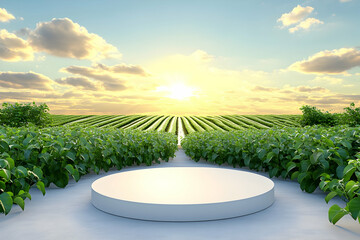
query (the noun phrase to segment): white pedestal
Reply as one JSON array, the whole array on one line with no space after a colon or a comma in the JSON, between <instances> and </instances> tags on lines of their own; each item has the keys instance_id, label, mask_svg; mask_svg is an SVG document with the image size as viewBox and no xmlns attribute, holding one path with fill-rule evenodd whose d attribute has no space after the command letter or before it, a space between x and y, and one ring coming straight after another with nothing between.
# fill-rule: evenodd
<instances>
[{"instance_id":1,"label":"white pedestal","mask_svg":"<svg viewBox=\"0 0 360 240\"><path fill-rule=\"evenodd\" d=\"M107 176L94 181L92 185L92 204L97 208L108 213L125 217L145 220L166 221L199 221L229 218L250 214L268 208L274 201L274 183L270 179L257 174L237 170L205 167L167 167L127 171Z\"/></svg>"}]
</instances>

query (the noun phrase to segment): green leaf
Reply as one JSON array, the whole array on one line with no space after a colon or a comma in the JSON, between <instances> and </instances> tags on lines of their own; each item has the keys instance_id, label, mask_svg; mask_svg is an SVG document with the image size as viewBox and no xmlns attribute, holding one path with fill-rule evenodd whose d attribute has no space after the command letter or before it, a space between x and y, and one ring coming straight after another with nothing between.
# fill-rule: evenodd
<instances>
[{"instance_id":1,"label":"green leaf","mask_svg":"<svg viewBox=\"0 0 360 240\"><path fill-rule=\"evenodd\" d=\"M346 165L339 165L336 170L336 174L339 179L342 179L344 174L343 174L345 166Z\"/></svg>"},{"instance_id":2,"label":"green leaf","mask_svg":"<svg viewBox=\"0 0 360 240\"><path fill-rule=\"evenodd\" d=\"M31 201L31 196L29 192L25 192L24 190L20 190L17 195L18 196L24 198L29 198Z\"/></svg>"},{"instance_id":3,"label":"green leaf","mask_svg":"<svg viewBox=\"0 0 360 240\"><path fill-rule=\"evenodd\" d=\"M347 205L349 209L349 211L353 219L356 220L356 218L360 218L360 196L358 197L357 197L349 201Z\"/></svg>"},{"instance_id":4,"label":"green leaf","mask_svg":"<svg viewBox=\"0 0 360 240\"><path fill-rule=\"evenodd\" d=\"M329 221L335 225L342 217L348 214L348 212L344 209L335 204L329 208L328 217L329 217Z\"/></svg>"},{"instance_id":5,"label":"green leaf","mask_svg":"<svg viewBox=\"0 0 360 240\"><path fill-rule=\"evenodd\" d=\"M78 181L80 177L79 173L77 169L73 169L75 168L70 164L67 164L65 168L71 175L75 180L76 182Z\"/></svg>"},{"instance_id":6,"label":"green leaf","mask_svg":"<svg viewBox=\"0 0 360 240\"><path fill-rule=\"evenodd\" d=\"M354 165L350 164L346 166L343 171L343 176L345 183L347 180L348 182L354 172L356 171L356 167Z\"/></svg>"},{"instance_id":7,"label":"green leaf","mask_svg":"<svg viewBox=\"0 0 360 240\"><path fill-rule=\"evenodd\" d=\"M28 171L25 167L21 166L17 166L19 167L16 167L16 172L17 172L19 177L26 177L28 175Z\"/></svg>"},{"instance_id":8,"label":"green leaf","mask_svg":"<svg viewBox=\"0 0 360 240\"><path fill-rule=\"evenodd\" d=\"M36 175L39 179L43 179L43 173L41 169L41 168L34 166L33 171L34 175L35 173Z\"/></svg>"},{"instance_id":9,"label":"green leaf","mask_svg":"<svg viewBox=\"0 0 360 240\"><path fill-rule=\"evenodd\" d=\"M337 196L337 192L332 191L332 192L329 193L325 198L326 203L327 203L333 198L336 196Z\"/></svg>"},{"instance_id":10,"label":"green leaf","mask_svg":"<svg viewBox=\"0 0 360 240\"><path fill-rule=\"evenodd\" d=\"M36 184L37 188L41 191L44 196L45 194L45 186L43 182L42 181L38 181Z\"/></svg>"},{"instance_id":11,"label":"green leaf","mask_svg":"<svg viewBox=\"0 0 360 240\"><path fill-rule=\"evenodd\" d=\"M293 169L297 167L296 163L292 162L288 162L286 166L286 170L288 174L292 169Z\"/></svg>"},{"instance_id":12,"label":"green leaf","mask_svg":"<svg viewBox=\"0 0 360 240\"><path fill-rule=\"evenodd\" d=\"M65 167L66 170L72 175L73 174L75 169L74 168L71 164L67 164Z\"/></svg>"},{"instance_id":13,"label":"green leaf","mask_svg":"<svg viewBox=\"0 0 360 240\"><path fill-rule=\"evenodd\" d=\"M57 174L54 183L57 187L62 188L66 188L64 187L68 184L69 178L68 174L64 172L61 172Z\"/></svg>"},{"instance_id":14,"label":"green leaf","mask_svg":"<svg viewBox=\"0 0 360 240\"><path fill-rule=\"evenodd\" d=\"M6 185L4 181L0 181L0 189L3 193L5 191Z\"/></svg>"},{"instance_id":15,"label":"green leaf","mask_svg":"<svg viewBox=\"0 0 360 240\"><path fill-rule=\"evenodd\" d=\"M0 212L5 213L6 216L10 211L12 207L13 203L12 197L6 192L4 192L0 194Z\"/></svg>"},{"instance_id":16,"label":"green leaf","mask_svg":"<svg viewBox=\"0 0 360 240\"><path fill-rule=\"evenodd\" d=\"M261 149L258 154L259 159L263 160L265 156L267 151L265 150L267 149Z\"/></svg>"},{"instance_id":17,"label":"green leaf","mask_svg":"<svg viewBox=\"0 0 360 240\"><path fill-rule=\"evenodd\" d=\"M211 157L211 161L214 161L218 156L218 154L214 153L213 153Z\"/></svg>"},{"instance_id":18,"label":"green leaf","mask_svg":"<svg viewBox=\"0 0 360 240\"><path fill-rule=\"evenodd\" d=\"M301 172L298 176L298 182L300 183L307 177L308 173L306 172L302 173Z\"/></svg>"},{"instance_id":19,"label":"green leaf","mask_svg":"<svg viewBox=\"0 0 360 240\"><path fill-rule=\"evenodd\" d=\"M265 159L264 163L269 163L272 159L275 155L276 156L277 155L273 152L269 152L266 156L266 161Z\"/></svg>"},{"instance_id":20,"label":"green leaf","mask_svg":"<svg viewBox=\"0 0 360 240\"><path fill-rule=\"evenodd\" d=\"M5 151L3 152L8 152L9 150L9 145L6 141L2 140L0 140L0 147Z\"/></svg>"},{"instance_id":21,"label":"green leaf","mask_svg":"<svg viewBox=\"0 0 360 240\"><path fill-rule=\"evenodd\" d=\"M25 147L26 147L33 138L31 135L29 135L24 139L23 144Z\"/></svg>"},{"instance_id":22,"label":"green leaf","mask_svg":"<svg viewBox=\"0 0 360 240\"><path fill-rule=\"evenodd\" d=\"M347 183L345 187L345 191L348 192L351 190L356 183L355 181L351 181L347 182Z\"/></svg>"},{"instance_id":23,"label":"green leaf","mask_svg":"<svg viewBox=\"0 0 360 240\"><path fill-rule=\"evenodd\" d=\"M12 158L8 157L6 159L9 165L11 171L15 166L15 162Z\"/></svg>"},{"instance_id":24,"label":"green leaf","mask_svg":"<svg viewBox=\"0 0 360 240\"><path fill-rule=\"evenodd\" d=\"M323 153L321 152L314 152L310 157L310 162L313 164L317 163L319 158Z\"/></svg>"},{"instance_id":25,"label":"green leaf","mask_svg":"<svg viewBox=\"0 0 360 240\"><path fill-rule=\"evenodd\" d=\"M307 172L309 169L311 165L309 160L304 160L300 162L300 166L301 172Z\"/></svg>"},{"instance_id":26,"label":"green leaf","mask_svg":"<svg viewBox=\"0 0 360 240\"><path fill-rule=\"evenodd\" d=\"M24 155L26 161L29 161L32 150L32 148L28 149L26 149Z\"/></svg>"},{"instance_id":27,"label":"green leaf","mask_svg":"<svg viewBox=\"0 0 360 240\"><path fill-rule=\"evenodd\" d=\"M8 168L6 169L10 170L15 167L15 163L13 159L9 157L5 158L7 159L0 159L0 167L3 168Z\"/></svg>"},{"instance_id":28,"label":"green leaf","mask_svg":"<svg viewBox=\"0 0 360 240\"><path fill-rule=\"evenodd\" d=\"M0 169L0 178L4 178L6 180L4 181L9 181L11 177L11 172L9 170L5 169Z\"/></svg>"},{"instance_id":29,"label":"green leaf","mask_svg":"<svg viewBox=\"0 0 360 240\"><path fill-rule=\"evenodd\" d=\"M25 203L23 199L21 197L17 197L14 199L14 203L20 206L23 211L24 209Z\"/></svg>"},{"instance_id":30,"label":"green leaf","mask_svg":"<svg viewBox=\"0 0 360 240\"><path fill-rule=\"evenodd\" d=\"M330 139L326 138L322 138L322 141L326 143L327 145L331 147L335 147L334 142Z\"/></svg>"},{"instance_id":31,"label":"green leaf","mask_svg":"<svg viewBox=\"0 0 360 240\"><path fill-rule=\"evenodd\" d=\"M295 171L291 176L291 180L294 180L298 178L299 172L300 171Z\"/></svg>"},{"instance_id":32,"label":"green leaf","mask_svg":"<svg viewBox=\"0 0 360 240\"><path fill-rule=\"evenodd\" d=\"M320 159L319 161L322 167L322 168L326 170L327 169L329 169L330 165L328 161L324 159Z\"/></svg>"},{"instance_id":33,"label":"green leaf","mask_svg":"<svg viewBox=\"0 0 360 240\"><path fill-rule=\"evenodd\" d=\"M341 144L345 147L350 150L351 148L352 150L352 146L351 143L345 140L341 141Z\"/></svg>"},{"instance_id":34,"label":"green leaf","mask_svg":"<svg viewBox=\"0 0 360 240\"><path fill-rule=\"evenodd\" d=\"M341 148L337 150L337 152L341 157L343 159L347 159L349 156L348 152L344 149Z\"/></svg>"},{"instance_id":35,"label":"green leaf","mask_svg":"<svg viewBox=\"0 0 360 240\"><path fill-rule=\"evenodd\" d=\"M274 175L275 177L279 169L278 168L274 168L270 170L269 173L270 178L274 177Z\"/></svg>"},{"instance_id":36,"label":"green leaf","mask_svg":"<svg viewBox=\"0 0 360 240\"><path fill-rule=\"evenodd\" d=\"M76 157L76 153L71 151L69 151L68 153L67 151L66 157L73 161L75 161Z\"/></svg>"}]
</instances>

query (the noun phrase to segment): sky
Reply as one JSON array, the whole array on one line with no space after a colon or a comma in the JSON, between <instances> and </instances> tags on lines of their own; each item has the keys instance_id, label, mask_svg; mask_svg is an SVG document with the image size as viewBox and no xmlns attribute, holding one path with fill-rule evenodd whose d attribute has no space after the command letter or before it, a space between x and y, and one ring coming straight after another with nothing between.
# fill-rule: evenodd
<instances>
[{"instance_id":1,"label":"sky","mask_svg":"<svg viewBox=\"0 0 360 240\"><path fill-rule=\"evenodd\" d=\"M255 114L300 114L300 106L309 105L332 112L340 112L352 102L360 106L360 0L275 0L269 1L251 0L184 0L180 1L170 0L71 0L56 1L40 0L0 0L0 102L45 103L50 107L52 114L159 114L182 115Z\"/></svg>"}]
</instances>

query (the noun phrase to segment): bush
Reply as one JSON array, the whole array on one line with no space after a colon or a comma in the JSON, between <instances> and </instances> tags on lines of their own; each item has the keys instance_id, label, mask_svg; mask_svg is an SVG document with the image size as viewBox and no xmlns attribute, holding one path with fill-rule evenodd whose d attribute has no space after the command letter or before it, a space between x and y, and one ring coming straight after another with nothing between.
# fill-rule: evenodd
<instances>
[{"instance_id":1,"label":"bush","mask_svg":"<svg viewBox=\"0 0 360 240\"><path fill-rule=\"evenodd\" d=\"M68 184L70 175L76 182L82 176L92 171L98 174L102 170L107 171L115 166L119 170L126 166L139 165L151 165L155 163L160 163L160 159L167 161L174 156L177 149L177 137L171 133L153 131L123 130L112 128L78 127L65 126L40 128L32 126L16 128L0 126L0 213L8 214L14 202L24 209L24 198L31 198L29 191L30 187L36 185L45 195L45 188L53 183L58 187L64 188Z\"/></svg>"},{"instance_id":2,"label":"bush","mask_svg":"<svg viewBox=\"0 0 360 240\"><path fill-rule=\"evenodd\" d=\"M334 224L342 217L348 214L355 220L360 220L360 128L339 126L333 127L314 126L314 127L250 130L242 130L230 132L215 131L191 133L182 140L181 145L187 155L196 161L202 159L215 164L227 164L236 167L245 167L259 171L265 171L272 177L290 178L299 182L301 189L309 193L313 192L319 187L326 192L330 192L325 199L327 203L335 196L341 197L346 203L344 209L334 204L329 210L329 220Z\"/></svg>"},{"instance_id":3,"label":"bush","mask_svg":"<svg viewBox=\"0 0 360 240\"><path fill-rule=\"evenodd\" d=\"M49 108L45 103L38 105L36 105L34 101L32 104L30 103L23 104L19 103L12 104L10 103L2 103L2 109L0 109L0 124L12 127L28 126L29 124L33 124L37 126L44 127L51 123L51 117L49 113L48 114Z\"/></svg>"},{"instance_id":4,"label":"bush","mask_svg":"<svg viewBox=\"0 0 360 240\"><path fill-rule=\"evenodd\" d=\"M339 123L338 118L339 118L339 114L332 114L326 111L327 112L322 112L322 111L313 106L304 105L299 109L302 110L303 114L300 120L300 124L303 126L323 125L326 126L334 126L338 124Z\"/></svg>"},{"instance_id":5,"label":"bush","mask_svg":"<svg viewBox=\"0 0 360 240\"><path fill-rule=\"evenodd\" d=\"M350 126L353 126L360 125L360 107L356 108L354 103L351 103L349 107L344 108L345 112L343 115L343 121Z\"/></svg>"}]
</instances>

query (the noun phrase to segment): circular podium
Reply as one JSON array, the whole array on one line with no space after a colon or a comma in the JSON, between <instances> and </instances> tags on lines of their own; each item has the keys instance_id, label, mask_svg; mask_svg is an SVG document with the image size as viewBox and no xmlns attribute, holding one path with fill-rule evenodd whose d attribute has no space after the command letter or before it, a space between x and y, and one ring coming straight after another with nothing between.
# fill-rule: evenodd
<instances>
[{"instance_id":1,"label":"circular podium","mask_svg":"<svg viewBox=\"0 0 360 240\"><path fill-rule=\"evenodd\" d=\"M93 182L91 197L92 204L97 208L108 213L129 218L159 221L200 221L230 218L254 213L269 207L274 201L274 183L269 178L256 174L238 170L207 167L167 167L163 168L156 168L136 170L118 173L103 177Z\"/></svg>"}]
</instances>

